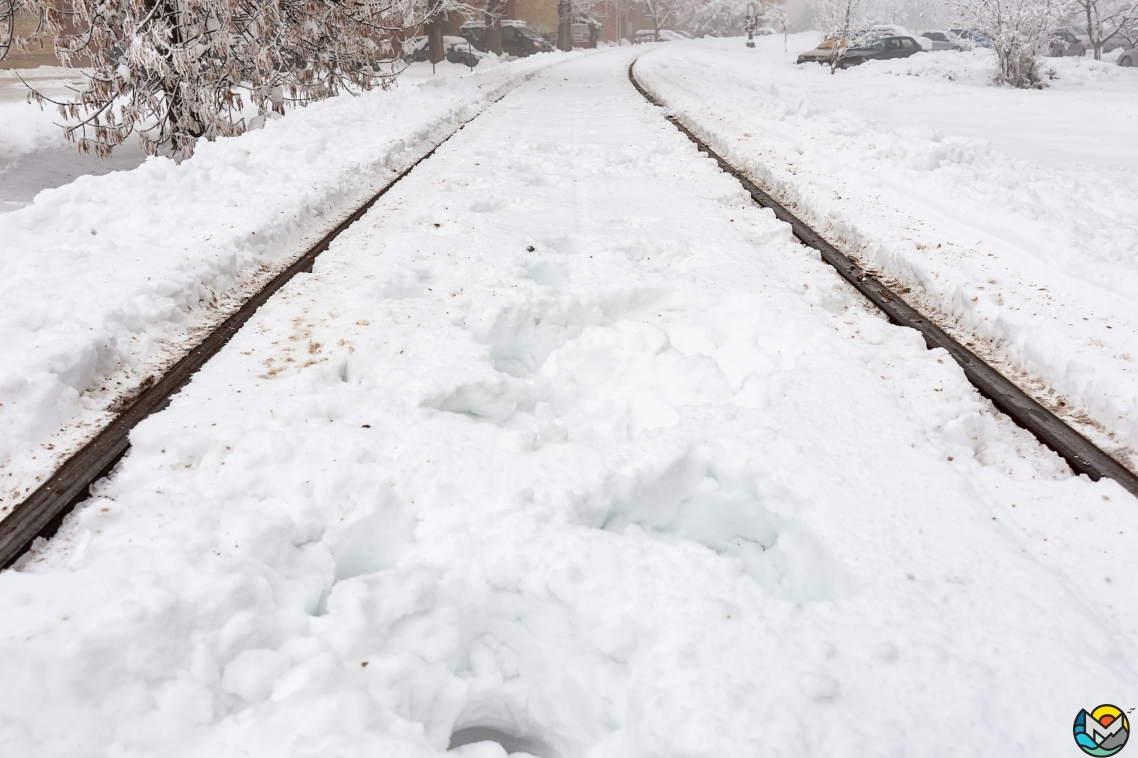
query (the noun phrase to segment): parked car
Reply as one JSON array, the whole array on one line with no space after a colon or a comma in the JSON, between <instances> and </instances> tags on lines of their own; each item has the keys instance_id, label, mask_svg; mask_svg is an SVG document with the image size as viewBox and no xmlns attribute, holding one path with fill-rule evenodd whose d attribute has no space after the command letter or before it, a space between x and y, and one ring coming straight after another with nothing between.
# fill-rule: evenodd
<instances>
[{"instance_id":1,"label":"parked car","mask_svg":"<svg viewBox=\"0 0 1138 758\"><path fill-rule=\"evenodd\" d=\"M1051 36L1049 43L1049 54L1053 57L1084 57L1088 47L1069 31L1063 30L1056 30Z\"/></svg>"},{"instance_id":2,"label":"parked car","mask_svg":"<svg viewBox=\"0 0 1138 758\"><path fill-rule=\"evenodd\" d=\"M906 36L892 36L875 40L847 50L843 54L839 61L839 67L846 68L862 64L870 60L880 60L906 58L924 50L914 37Z\"/></svg>"},{"instance_id":3,"label":"parked car","mask_svg":"<svg viewBox=\"0 0 1138 758\"><path fill-rule=\"evenodd\" d=\"M869 27L864 34L869 37L876 38L881 38L895 36L910 36L911 32L902 26L894 25L886 25L876 25Z\"/></svg>"},{"instance_id":4,"label":"parked car","mask_svg":"<svg viewBox=\"0 0 1138 758\"><path fill-rule=\"evenodd\" d=\"M658 41L681 41L693 39L689 34L675 30L665 29L659 29ZM638 44L657 41L657 36L655 30L651 29L642 29L634 33L634 42Z\"/></svg>"},{"instance_id":5,"label":"parked car","mask_svg":"<svg viewBox=\"0 0 1138 758\"><path fill-rule=\"evenodd\" d=\"M501 25L503 53L516 57L525 57L535 53L552 51L555 47L522 21L502 20ZM469 23L461 27L459 34L470 43L473 48L483 53L487 52L485 24Z\"/></svg>"},{"instance_id":6,"label":"parked car","mask_svg":"<svg viewBox=\"0 0 1138 758\"><path fill-rule=\"evenodd\" d=\"M833 49L837 42L835 39L827 39L822 42L814 49L798 55L797 64L808 63L829 63L833 56Z\"/></svg>"},{"instance_id":7,"label":"parked car","mask_svg":"<svg viewBox=\"0 0 1138 758\"><path fill-rule=\"evenodd\" d=\"M461 44L445 45L446 50L445 57L448 62L465 66L472 68L478 65L487 54L473 49L473 46L463 38L459 38L462 40Z\"/></svg>"},{"instance_id":8,"label":"parked car","mask_svg":"<svg viewBox=\"0 0 1138 758\"><path fill-rule=\"evenodd\" d=\"M602 27L600 23L591 19L583 21L577 21L572 24L572 39L574 47L580 47L595 48L599 40Z\"/></svg>"},{"instance_id":9,"label":"parked car","mask_svg":"<svg viewBox=\"0 0 1138 758\"><path fill-rule=\"evenodd\" d=\"M924 32L919 36L928 41L928 45L922 42L922 46L933 51L941 51L946 50L961 51L963 47L956 37L952 37L947 31L934 30ZM920 38L917 42L921 42Z\"/></svg>"},{"instance_id":10,"label":"parked car","mask_svg":"<svg viewBox=\"0 0 1138 758\"><path fill-rule=\"evenodd\" d=\"M1102 52L1109 53L1119 49L1127 50L1136 47L1134 43L1127 39L1121 34L1116 34L1103 43Z\"/></svg>"},{"instance_id":11,"label":"parked car","mask_svg":"<svg viewBox=\"0 0 1138 758\"><path fill-rule=\"evenodd\" d=\"M1069 34L1075 37L1077 41L1081 43L1085 49L1092 49L1092 43L1085 27L1075 26L1058 27L1057 31L1061 31Z\"/></svg>"},{"instance_id":12,"label":"parked car","mask_svg":"<svg viewBox=\"0 0 1138 758\"><path fill-rule=\"evenodd\" d=\"M966 50L975 47L979 47L990 48L992 45L991 41L979 31L975 30L959 28L953 28L948 30Z\"/></svg>"},{"instance_id":13,"label":"parked car","mask_svg":"<svg viewBox=\"0 0 1138 758\"><path fill-rule=\"evenodd\" d=\"M410 40L405 47L404 60L408 62L423 62L429 60L428 36L419 36ZM460 48L465 52L469 45L465 38L456 36L443 36L443 48L446 59L455 62L452 58L451 51ZM463 57L464 65L477 65L475 64L467 64Z\"/></svg>"},{"instance_id":14,"label":"parked car","mask_svg":"<svg viewBox=\"0 0 1138 758\"><path fill-rule=\"evenodd\" d=\"M1138 66L1138 48L1134 48L1123 51L1118 60L1118 65L1125 67L1131 67Z\"/></svg>"}]
</instances>

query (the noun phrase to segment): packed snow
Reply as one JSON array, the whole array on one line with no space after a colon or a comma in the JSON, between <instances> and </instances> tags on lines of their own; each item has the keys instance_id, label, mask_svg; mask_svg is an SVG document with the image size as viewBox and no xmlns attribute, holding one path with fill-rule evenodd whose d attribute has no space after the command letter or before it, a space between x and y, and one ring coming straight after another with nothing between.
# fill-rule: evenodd
<instances>
[{"instance_id":1,"label":"packed snow","mask_svg":"<svg viewBox=\"0 0 1138 758\"><path fill-rule=\"evenodd\" d=\"M22 164L34 166L37 193L29 205L0 216L0 470L0 516L7 512L108 421L123 401L184 354L203 334L389 180L491 102L534 71L557 61L552 55L475 71L445 64L432 78L430 66L413 66L396 90L343 97L299 110L240 137L202 144L196 156L180 165L165 157L152 158L132 170L82 177L64 186L38 191L40 184L52 184L51 161L76 149L54 144L63 134L50 115L21 101L0 104L13 123L0 127L0 147L19 156L0 178L4 185ZM59 69L42 74L62 89ZM69 170L83 170L83 161L71 160Z\"/></svg>"},{"instance_id":2,"label":"packed snow","mask_svg":"<svg viewBox=\"0 0 1138 758\"><path fill-rule=\"evenodd\" d=\"M991 86L996 57L989 51L923 53L904 60L878 61L832 75L827 66L795 65L795 55L816 43L816 35L792 35L784 53L783 38L762 37L750 51L735 39L680 46L643 57L636 74L682 121L831 240L892 283L914 303L1131 468L1138 468L1138 144L1138 71L1088 59L1053 59L1043 63L1049 86L1032 92Z\"/></svg>"},{"instance_id":3,"label":"packed snow","mask_svg":"<svg viewBox=\"0 0 1138 758\"><path fill-rule=\"evenodd\" d=\"M1072 721L1081 707L1138 698L1138 612L1129 583L1138 572L1138 510L1117 484L1081 478L982 400L943 351L927 351L917 333L891 326L632 89L625 68L637 51L624 47L539 72L469 124L270 301L169 406L134 430L131 452L51 540L0 577L0 753L7 756L437 756L489 758L514 750L544 757L973 755L1070 756ZM640 60L655 82L664 83L668 58L662 50Z\"/></svg>"}]
</instances>

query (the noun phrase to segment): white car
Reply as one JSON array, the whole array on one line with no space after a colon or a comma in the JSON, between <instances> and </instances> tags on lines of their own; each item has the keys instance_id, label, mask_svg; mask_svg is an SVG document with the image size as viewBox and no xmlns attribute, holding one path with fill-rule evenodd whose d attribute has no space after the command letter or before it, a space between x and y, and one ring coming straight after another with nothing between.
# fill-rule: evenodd
<instances>
[{"instance_id":1,"label":"white car","mask_svg":"<svg viewBox=\"0 0 1138 758\"><path fill-rule=\"evenodd\" d=\"M675 30L663 29L659 30L659 35L657 40L656 32L652 29L643 29L636 32L634 36L634 40L636 44L658 41L681 41L693 39L690 35L685 32Z\"/></svg>"},{"instance_id":2,"label":"white car","mask_svg":"<svg viewBox=\"0 0 1138 758\"><path fill-rule=\"evenodd\" d=\"M937 51L948 50L961 51L963 48L958 39L946 31L940 30L929 30L921 33L917 40L926 50Z\"/></svg>"}]
</instances>

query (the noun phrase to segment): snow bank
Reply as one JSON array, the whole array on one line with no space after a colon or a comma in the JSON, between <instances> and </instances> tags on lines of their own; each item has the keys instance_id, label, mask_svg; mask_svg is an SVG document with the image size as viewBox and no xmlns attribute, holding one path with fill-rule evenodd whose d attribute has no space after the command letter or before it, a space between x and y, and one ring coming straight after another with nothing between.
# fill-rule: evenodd
<instances>
[{"instance_id":1,"label":"snow bank","mask_svg":"<svg viewBox=\"0 0 1138 758\"><path fill-rule=\"evenodd\" d=\"M130 454L33 560L0 576L0 756L442 757L451 741L490 736L543 758L975 756L1038 758L1076 754L1069 727L1080 708L1138 699L1138 608L1129 583L1138 570L1138 508L1117 485L1072 477L1055 457L990 410L943 352L926 350L918 334L891 326L628 86L625 47L561 66L522 86L442 148L269 303L164 411L135 429ZM504 748L483 742L455 752L456 758L503 758Z\"/></svg>"},{"instance_id":2,"label":"snow bank","mask_svg":"<svg viewBox=\"0 0 1138 758\"><path fill-rule=\"evenodd\" d=\"M1095 61L1055 60L1056 88L1027 92L986 85L986 52L920 54L906 60L872 63L833 75L818 66L794 66L793 57L764 39L757 51L748 51L736 41L714 42L645 55L637 65L638 76L682 120L818 229L896 285L920 306L1107 449L1138 467L1138 420L1138 148L1132 133L1138 118L1138 74Z\"/></svg>"},{"instance_id":3,"label":"snow bank","mask_svg":"<svg viewBox=\"0 0 1138 758\"><path fill-rule=\"evenodd\" d=\"M563 59L552 54L459 77L457 67L441 66L448 75L394 89L315 104L238 138L202 144L194 158L180 165L157 157L131 171L79 179L68 185L40 193L31 206L0 216L0 470L0 514L4 513L107 419L115 404L185 352L199 334L233 310L246 294L277 272L391 177L531 72Z\"/></svg>"},{"instance_id":4,"label":"snow bank","mask_svg":"<svg viewBox=\"0 0 1138 758\"><path fill-rule=\"evenodd\" d=\"M876 61L871 65L856 67L845 73L849 79L864 81L883 76L908 76L981 86L991 85L995 79L998 65L994 52L983 47L968 51L919 54L904 59ZM1119 87L1133 89L1135 75L1111 60L1096 61L1091 57L1043 58L1039 64L1045 87L1060 89L1096 89L1115 92Z\"/></svg>"}]
</instances>

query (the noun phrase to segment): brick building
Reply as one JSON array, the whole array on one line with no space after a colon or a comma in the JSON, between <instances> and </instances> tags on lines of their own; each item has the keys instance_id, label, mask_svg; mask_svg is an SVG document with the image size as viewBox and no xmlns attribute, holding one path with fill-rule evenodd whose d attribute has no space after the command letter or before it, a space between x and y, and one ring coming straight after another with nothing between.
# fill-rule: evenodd
<instances>
[{"instance_id":1,"label":"brick building","mask_svg":"<svg viewBox=\"0 0 1138 758\"><path fill-rule=\"evenodd\" d=\"M31 68L42 66L57 66L62 65L54 52L54 36L44 31L32 41L27 53L18 52L13 45L8 54L0 63L0 69ZM33 14L20 11L15 18L15 35L27 38L34 34L39 27L39 18ZM64 33L77 33L82 28L74 22L71 3L67 0L55 0L55 6L62 13L65 20L63 29ZM73 59L72 64L78 66L84 65L82 59Z\"/></svg>"}]
</instances>

